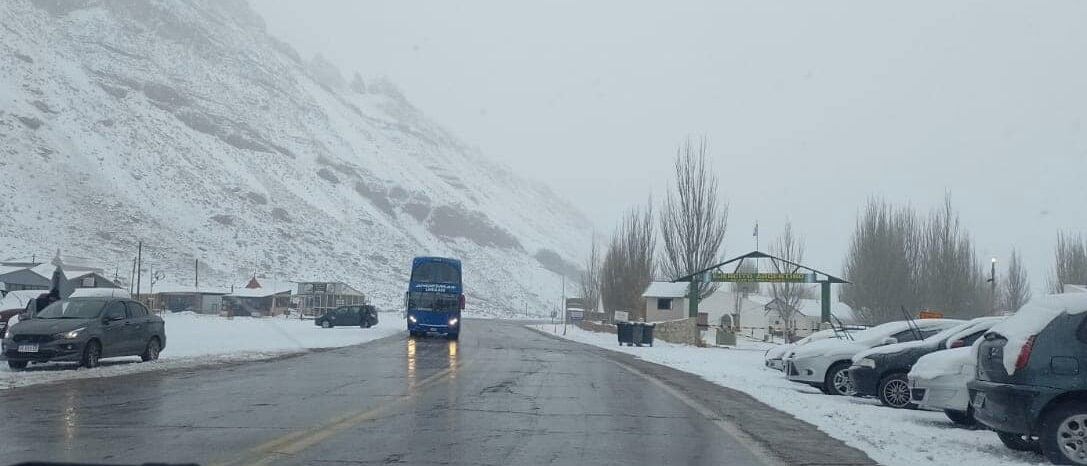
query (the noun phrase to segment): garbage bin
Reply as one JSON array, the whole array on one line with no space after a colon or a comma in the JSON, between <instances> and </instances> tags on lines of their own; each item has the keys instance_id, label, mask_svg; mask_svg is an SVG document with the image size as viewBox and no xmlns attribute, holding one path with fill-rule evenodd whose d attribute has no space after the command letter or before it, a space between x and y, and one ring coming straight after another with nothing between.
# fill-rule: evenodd
<instances>
[{"instance_id":1,"label":"garbage bin","mask_svg":"<svg viewBox=\"0 0 1087 466\"><path fill-rule=\"evenodd\" d=\"M622 346L624 343L629 345L633 344L632 333L632 324L628 322L619 321L616 322L617 330L617 337L619 345Z\"/></svg>"},{"instance_id":2,"label":"garbage bin","mask_svg":"<svg viewBox=\"0 0 1087 466\"><path fill-rule=\"evenodd\" d=\"M649 323L642 323L642 342L652 347L654 342L654 332L655 324Z\"/></svg>"},{"instance_id":3,"label":"garbage bin","mask_svg":"<svg viewBox=\"0 0 1087 466\"><path fill-rule=\"evenodd\" d=\"M640 347L642 345L645 325L639 322L631 324L632 330L632 345Z\"/></svg>"}]
</instances>

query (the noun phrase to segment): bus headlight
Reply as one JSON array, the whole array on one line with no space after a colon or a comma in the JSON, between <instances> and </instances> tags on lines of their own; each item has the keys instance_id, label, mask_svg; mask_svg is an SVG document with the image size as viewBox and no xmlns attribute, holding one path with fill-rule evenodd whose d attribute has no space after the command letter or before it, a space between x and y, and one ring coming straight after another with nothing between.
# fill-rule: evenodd
<instances>
[{"instance_id":1,"label":"bus headlight","mask_svg":"<svg viewBox=\"0 0 1087 466\"><path fill-rule=\"evenodd\" d=\"M458 318L454 318L448 321L450 326L455 326L458 324L459 320Z\"/></svg>"},{"instance_id":2,"label":"bus headlight","mask_svg":"<svg viewBox=\"0 0 1087 466\"><path fill-rule=\"evenodd\" d=\"M417 321L417 319L413 316L409 315L408 318L408 320L412 323L416 323Z\"/></svg>"}]
</instances>

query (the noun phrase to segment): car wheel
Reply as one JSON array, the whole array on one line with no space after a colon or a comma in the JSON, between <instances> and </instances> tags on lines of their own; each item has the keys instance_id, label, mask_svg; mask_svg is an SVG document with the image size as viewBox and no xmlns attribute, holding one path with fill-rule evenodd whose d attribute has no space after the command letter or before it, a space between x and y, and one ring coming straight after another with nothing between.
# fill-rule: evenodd
<instances>
[{"instance_id":1,"label":"car wheel","mask_svg":"<svg viewBox=\"0 0 1087 466\"><path fill-rule=\"evenodd\" d=\"M881 403L886 406L898 409L912 408L916 408L917 405L910 403L910 392L906 375L901 373L898 373L887 376L881 380L878 386L878 397Z\"/></svg>"},{"instance_id":2,"label":"car wheel","mask_svg":"<svg viewBox=\"0 0 1087 466\"><path fill-rule=\"evenodd\" d=\"M8 362L9 368L17 370L20 369L25 369L28 365L28 361L15 361L9 360Z\"/></svg>"},{"instance_id":3,"label":"car wheel","mask_svg":"<svg viewBox=\"0 0 1087 466\"><path fill-rule=\"evenodd\" d=\"M953 422L958 425L969 427L976 425L976 420L973 415L972 407L968 407L968 411L944 410L945 415Z\"/></svg>"},{"instance_id":4,"label":"car wheel","mask_svg":"<svg viewBox=\"0 0 1087 466\"><path fill-rule=\"evenodd\" d=\"M141 359L146 362L156 360L159 358L161 347L158 337L152 337L146 346L145 351L141 355Z\"/></svg>"},{"instance_id":5,"label":"car wheel","mask_svg":"<svg viewBox=\"0 0 1087 466\"><path fill-rule=\"evenodd\" d=\"M325 320L321 322L320 326L323 328L330 328L333 326L332 325L329 320Z\"/></svg>"},{"instance_id":6,"label":"car wheel","mask_svg":"<svg viewBox=\"0 0 1087 466\"><path fill-rule=\"evenodd\" d=\"M1039 442L1041 450L1048 460L1055 464L1074 464L1087 465L1087 403L1079 402L1072 402L1058 405L1047 413L1042 421Z\"/></svg>"},{"instance_id":7,"label":"car wheel","mask_svg":"<svg viewBox=\"0 0 1087 466\"><path fill-rule=\"evenodd\" d=\"M1025 435L1007 432L996 431L997 434L1003 444L1008 448L1015 451L1040 452L1040 443L1037 437L1033 437Z\"/></svg>"},{"instance_id":8,"label":"car wheel","mask_svg":"<svg viewBox=\"0 0 1087 466\"><path fill-rule=\"evenodd\" d=\"M849 362L844 361L833 364L828 370L825 376L824 384L825 390L829 395L849 396L853 395L855 391L852 380L849 375L848 370L850 366Z\"/></svg>"},{"instance_id":9,"label":"car wheel","mask_svg":"<svg viewBox=\"0 0 1087 466\"><path fill-rule=\"evenodd\" d=\"M90 340L85 346L80 362L83 367L90 368L98 367L99 365L101 354L101 344L96 340Z\"/></svg>"}]
</instances>

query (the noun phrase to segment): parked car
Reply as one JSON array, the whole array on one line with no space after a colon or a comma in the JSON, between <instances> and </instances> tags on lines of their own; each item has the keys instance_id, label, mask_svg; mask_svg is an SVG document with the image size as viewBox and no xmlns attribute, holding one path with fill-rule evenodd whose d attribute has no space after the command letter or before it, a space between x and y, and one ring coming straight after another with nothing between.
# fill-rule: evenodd
<instances>
[{"instance_id":1,"label":"parked car","mask_svg":"<svg viewBox=\"0 0 1087 466\"><path fill-rule=\"evenodd\" d=\"M359 326L364 328L368 328L378 324L378 316L376 308L370 305L353 305L351 306L342 306L332 310L328 311L315 319L315 325L325 328L331 328L337 326Z\"/></svg>"},{"instance_id":2,"label":"parked car","mask_svg":"<svg viewBox=\"0 0 1087 466\"><path fill-rule=\"evenodd\" d=\"M815 332L793 343L782 344L768 349L764 355L764 362L767 367L777 370L784 371L784 356L788 354L793 349L812 342L835 338L839 339L846 338L846 333L856 333L854 329L828 329Z\"/></svg>"},{"instance_id":3,"label":"parked car","mask_svg":"<svg viewBox=\"0 0 1087 466\"><path fill-rule=\"evenodd\" d=\"M927 354L919 359L908 374L908 381L910 389L910 402L924 409L942 410L950 420L957 424L971 426L976 424L969 398L968 383L975 378L976 360L973 347L959 347Z\"/></svg>"},{"instance_id":4,"label":"parked car","mask_svg":"<svg viewBox=\"0 0 1087 466\"><path fill-rule=\"evenodd\" d=\"M912 402L907 375L915 364L922 356L952 347L969 346L1004 317L982 317L948 328L922 340L904 342L878 347L861 352L853 356L849 374L852 381L855 396L878 398L883 405L895 408L917 408Z\"/></svg>"},{"instance_id":5,"label":"parked car","mask_svg":"<svg viewBox=\"0 0 1087 466\"><path fill-rule=\"evenodd\" d=\"M17 316L25 312L30 301L38 297L44 291L40 290L17 290L6 293L0 300L0 339L5 333L9 323L13 324L19 320Z\"/></svg>"},{"instance_id":6,"label":"parked car","mask_svg":"<svg viewBox=\"0 0 1087 466\"><path fill-rule=\"evenodd\" d=\"M139 356L145 361L157 359L166 342L165 326L162 319L150 313L142 304L127 298L97 297L75 297L53 303L38 313L34 319L21 321L11 327L0 345L0 351L12 369L24 369L29 362L68 361L78 362L85 367L97 367L101 358L128 356Z\"/></svg>"},{"instance_id":7,"label":"parked car","mask_svg":"<svg viewBox=\"0 0 1087 466\"><path fill-rule=\"evenodd\" d=\"M1087 464L1087 380L1084 376L1087 365L1087 294L1074 293L1046 296L1033 300L1003 322L993 327L976 346L977 368L976 379L968 384L974 416L978 421L996 432L1005 445L1016 450L1040 449L1048 460L1057 464Z\"/></svg>"},{"instance_id":8,"label":"parked car","mask_svg":"<svg viewBox=\"0 0 1087 466\"><path fill-rule=\"evenodd\" d=\"M814 342L795 349L787 356L785 364L787 378L792 381L811 385L828 394L839 395L847 395L853 392L852 382L848 373L854 355L862 351L879 346L922 339L959 324L964 321L948 319L923 319L909 322L904 321L887 323L850 335L849 339L830 339Z\"/></svg>"}]
</instances>

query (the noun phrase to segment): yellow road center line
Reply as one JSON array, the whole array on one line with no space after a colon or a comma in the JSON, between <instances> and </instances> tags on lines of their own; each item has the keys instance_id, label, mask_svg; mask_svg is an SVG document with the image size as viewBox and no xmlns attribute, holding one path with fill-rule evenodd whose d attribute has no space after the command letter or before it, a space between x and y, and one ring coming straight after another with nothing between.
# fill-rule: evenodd
<instances>
[{"instance_id":1,"label":"yellow road center line","mask_svg":"<svg viewBox=\"0 0 1087 466\"><path fill-rule=\"evenodd\" d=\"M455 367L446 368L420 381L411 392L402 397L393 400L383 405L364 411L336 418L322 425L282 436L253 448L243 457L232 461L211 463L216 466L252 465L253 466L270 464L284 456L292 456L343 431L363 423L377 418L401 404L412 399L426 389L446 379L456 371L462 370L469 362L461 362Z\"/></svg>"}]
</instances>

